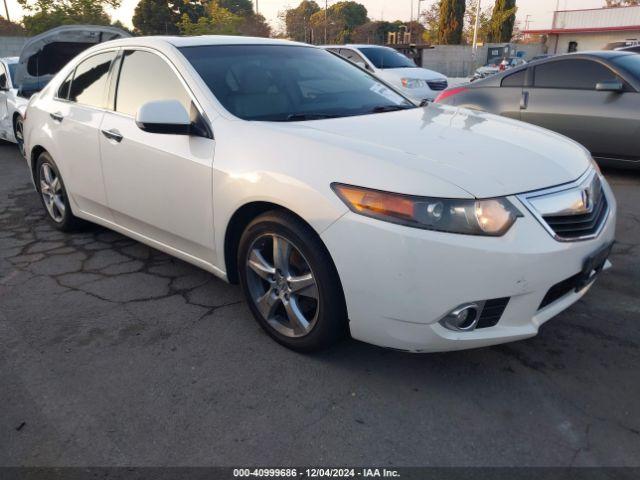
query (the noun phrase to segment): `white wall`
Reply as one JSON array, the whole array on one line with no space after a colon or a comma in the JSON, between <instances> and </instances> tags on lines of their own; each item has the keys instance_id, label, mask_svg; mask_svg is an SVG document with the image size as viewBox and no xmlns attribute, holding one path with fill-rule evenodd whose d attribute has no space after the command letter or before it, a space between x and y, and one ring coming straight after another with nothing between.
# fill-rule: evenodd
<instances>
[{"instance_id":1,"label":"white wall","mask_svg":"<svg viewBox=\"0 0 640 480\"><path fill-rule=\"evenodd\" d=\"M634 6L636 7L596 9L565 11L559 11L554 13L553 29L570 29L593 28L621 27L624 26L636 26L640 25L640 6Z\"/></svg>"},{"instance_id":2,"label":"white wall","mask_svg":"<svg viewBox=\"0 0 640 480\"><path fill-rule=\"evenodd\" d=\"M442 45L436 46L432 49L426 49L422 51L422 67L439 72L448 77L466 77L471 76L478 67L486 64L487 56L489 45L478 47L476 56L474 59L472 47L467 45ZM526 51L524 58L527 59L544 52L545 48L544 44L511 44L516 51Z\"/></svg>"},{"instance_id":3,"label":"white wall","mask_svg":"<svg viewBox=\"0 0 640 480\"><path fill-rule=\"evenodd\" d=\"M592 33L558 34L550 34L547 42L549 53L556 53L560 54L568 52L569 43L573 41L578 43L577 51L600 50L608 43L630 40L640 40L640 29L636 31L610 32Z\"/></svg>"}]
</instances>

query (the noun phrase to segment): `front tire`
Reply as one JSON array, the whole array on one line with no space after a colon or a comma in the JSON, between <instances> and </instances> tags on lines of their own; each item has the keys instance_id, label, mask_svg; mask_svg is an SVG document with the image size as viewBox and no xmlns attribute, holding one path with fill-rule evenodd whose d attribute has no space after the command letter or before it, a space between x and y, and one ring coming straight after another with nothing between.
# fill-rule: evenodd
<instances>
[{"instance_id":1,"label":"front tire","mask_svg":"<svg viewBox=\"0 0 640 480\"><path fill-rule=\"evenodd\" d=\"M313 230L294 215L285 212L273 211L261 215L248 225L241 237L238 252L238 263L240 283L253 315L266 332L279 343L295 351L310 352L320 350L335 344L347 333L347 315L344 297L336 269L325 246Z\"/></svg>"},{"instance_id":2,"label":"front tire","mask_svg":"<svg viewBox=\"0 0 640 480\"><path fill-rule=\"evenodd\" d=\"M61 231L68 232L78 230L84 226L84 222L73 215L69 202L68 196L64 182L58 168L51 157L47 152L42 152L38 158L36 165L36 182L41 201L47 215L47 220L57 229Z\"/></svg>"}]
</instances>

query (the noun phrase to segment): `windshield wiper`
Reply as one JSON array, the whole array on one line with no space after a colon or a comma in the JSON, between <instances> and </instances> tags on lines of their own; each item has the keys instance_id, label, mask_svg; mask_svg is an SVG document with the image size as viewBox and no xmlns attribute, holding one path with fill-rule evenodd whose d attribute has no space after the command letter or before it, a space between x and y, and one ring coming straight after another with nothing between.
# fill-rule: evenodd
<instances>
[{"instance_id":1,"label":"windshield wiper","mask_svg":"<svg viewBox=\"0 0 640 480\"><path fill-rule=\"evenodd\" d=\"M334 115L315 113L294 113L296 114L291 114L287 116L286 121L299 121L312 120L332 118L336 118L338 115Z\"/></svg>"},{"instance_id":2,"label":"windshield wiper","mask_svg":"<svg viewBox=\"0 0 640 480\"><path fill-rule=\"evenodd\" d=\"M380 106L374 107L371 111L371 113L382 113L408 109L415 108L414 106L410 106L404 105L406 106L398 105L387 105L385 106Z\"/></svg>"}]
</instances>

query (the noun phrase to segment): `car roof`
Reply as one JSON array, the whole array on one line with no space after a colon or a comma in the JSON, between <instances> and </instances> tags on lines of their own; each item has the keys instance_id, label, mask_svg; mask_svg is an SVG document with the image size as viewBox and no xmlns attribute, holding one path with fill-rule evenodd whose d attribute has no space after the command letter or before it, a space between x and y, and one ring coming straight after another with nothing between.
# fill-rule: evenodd
<instances>
[{"instance_id":1,"label":"car roof","mask_svg":"<svg viewBox=\"0 0 640 480\"><path fill-rule=\"evenodd\" d=\"M19 59L19 57L2 57L4 58L0 58L0 61L6 64L14 64L18 63Z\"/></svg>"},{"instance_id":2,"label":"car roof","mask_svg":"<svg viewBox=\"0 0 640 480\"><path fill-rule=\"evenodd\" d=\"M137 37L115 40L101 44L103 46L148 46L171 45L178 48L187 47L215 45L285 45L314 47L307 44L285 40L257 37L230 36L222 35L204 35L200 36L181 37L177 36L157 36Z\"/></svg>"}]
</instances>

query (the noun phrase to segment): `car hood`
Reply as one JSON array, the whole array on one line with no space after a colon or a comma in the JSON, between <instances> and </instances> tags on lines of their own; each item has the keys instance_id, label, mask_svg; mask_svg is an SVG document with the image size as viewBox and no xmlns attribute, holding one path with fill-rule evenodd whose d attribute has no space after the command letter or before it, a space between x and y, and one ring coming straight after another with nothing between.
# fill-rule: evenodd
<instances>
[{"instance_id":1,"label":"car hood","mask_svg":"<svg viewBox=\"0 0 640 480\"><path fill-rule=\"evenodd\" d=\"M408 175L418 172L446 181L478 198L487 198L521 193L574 181L590 167L589 153L578 144L556 133L521 122L485 113L430 103L427 107L387 113L285 124L275 128L296 129L298 135L305 133L326 144L338 144L358 154L381 158L393 163L394 171L399 167L404 167ZM408 194L429 195L429 191L417 191L415 181L411 181L413 191L403 191Z\"/></svg>"},{"instance_id":2,"label":"car hood","mask_svg":"<svg viewBox=\"0 0 640 480\"><path fill-rule=\"evenodd\" d=\"M19 57L19 62L16 72L14 84L24 90L37 91L43 88L51 79L60 70L72 59L80 53L94 45L107 41L121 38L130 37L128 33L115 27L87 25L72 25L54 28L31 38L23 47Z\"/></svg>"},{"instance_id":3,"label":"car hood","mask_svg":"<svg viewBox=\"0 0 640 480\"><path fill-rule=\"evenodd\" d=\"M391 69L382 69L377 72L383 76L399 78L410 78L424 80L436 80L447 79L444 75L434 71L422 68L395 68Z\"/></svg>"}]
</instances>

